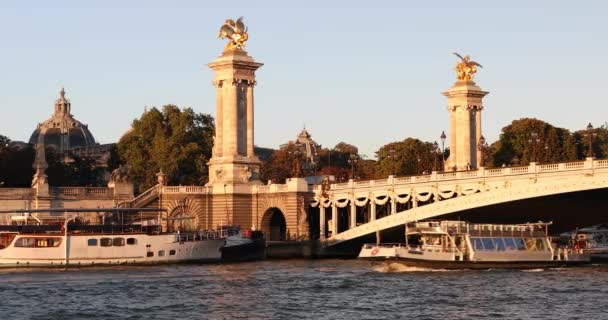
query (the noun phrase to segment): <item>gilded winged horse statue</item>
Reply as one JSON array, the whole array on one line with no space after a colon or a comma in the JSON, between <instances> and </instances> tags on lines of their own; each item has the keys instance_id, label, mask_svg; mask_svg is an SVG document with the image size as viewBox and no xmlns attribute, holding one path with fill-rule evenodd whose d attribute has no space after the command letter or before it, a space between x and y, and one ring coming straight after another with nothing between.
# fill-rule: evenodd
<instances>
[{"instance_id":1,"label":"gilded winged horse statue","mask_svg":"<svg viewBox=\"0 0 608 320\"><path fill-rule=\"evenodd\" d=\"M225 23L221 27L219 33L218 38L223 39L228 39L229 41L225 47L226 50L233 49L244 49L245 43L248 39L247 29L243 21L243 17L240 17L235 21L231 19L227 19Z\"/></svg>"},{"instance_id":2,"label":"gilded winged horse statue","mask_svg":"<svg viewBox=\"0 0 608 320\"><path fill-rule=\"evenodd\" d=\"M457 79L461 81L469 81L473 80L474 75L477 71L477 67L484 68L480 64L474 61L470 60L469 54L464 56L464 57L457 53L453 53L462 60L456 65L455 70L457 74Z\"/></svg>"}]
</instances>

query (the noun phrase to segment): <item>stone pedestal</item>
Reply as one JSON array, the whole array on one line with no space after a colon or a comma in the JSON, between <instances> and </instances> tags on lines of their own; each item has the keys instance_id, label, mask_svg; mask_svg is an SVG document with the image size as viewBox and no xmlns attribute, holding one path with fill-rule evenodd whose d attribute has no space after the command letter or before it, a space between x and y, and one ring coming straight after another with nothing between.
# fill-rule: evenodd
<instances>
[{"instance_id":1,"label":"stone pedestal","mask_svg":"<svg viewBox=\"0 0 608 320\"><path fill-rule=\"evenodd\" d=\"M209 162L209 185L242 184L259 184L259 172L261 163L254 153L254 99L253 92L255 84L255 71L264 64L255 62L243 49L233 49L224 51L222 55L208 65L215 73L214 85L216 89L216 132L212 156Z\"/></svg>"},{"instance_id":2,"label":"stone pedestal","mask_svg":"<svg viewBox=\"0 0 608 320\"><path fill-rule=\"evenodd\" d=\"M450 155L445 164L445 170L462 170L475 169L481 167L481 150L477 147L481 134L481 112L483 108L482 98L489 93L480 89L473 81L457 81L450 89L442 94L448 98L448 110L450 113L450 133L449 137Z\"/></svg>"}]
</instances>

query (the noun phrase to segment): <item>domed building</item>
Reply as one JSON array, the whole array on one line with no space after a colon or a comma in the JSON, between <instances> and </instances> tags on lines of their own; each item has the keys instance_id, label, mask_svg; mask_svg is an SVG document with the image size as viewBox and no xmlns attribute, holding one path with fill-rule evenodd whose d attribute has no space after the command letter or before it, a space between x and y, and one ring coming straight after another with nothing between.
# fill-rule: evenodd
<instances>
[{"instance_id":1,"label":"domed building","mask_svg":"<svg viewBox=\"0 0 608 320\"><path fill-rule=\"evenodd\" d=\"M77 156L81 158L93 159L100 166L106 166L110 154L110 150L115 144L109 144L99 145L95 140L87 125L75 119L71 112L71 103L65 96L65 91L62 87L59 98L55 102L53 115L47 120L39 124L32 134L29 140L29 144L36 145L41 142L45 145L45 149L51 148L58 154L63 156L64 161L70 161L70 157Z\"/></svg>"},{"instance_id":2,"label":"domed building","mask_svg":"<svg viewBox=\"0 0 608 320\"><path fill-rule=\"evenodd\" d=\"M317 149L320 149L320 145L315 142L311 137L310 133L304 127L301 132L298 134L296 139L280 146L280 149L293 148L298 151L301 156L303 161L302 165L302 169L308 174L314 174L315 169L317 164Z\"/></svg>"},{"instance_id":3,"label":"domed building","mask_svg":"<svg viewBox=\"0 0 608 320\"><path fill-rule=\"evenodd\" d=\"M55 102L53 115L47 120L39 124L30 137L29 143L34 145L39 143L40 133L43 132L43 142L47 148L53 148L57 153L64 154L73 148L84 147L91 147L97 145L93 136L89 130L87 125L83 124L74 118L71 112L71 103L65 96L65 91L62 87L59 98Z\"/></svg>"}]
</instances>

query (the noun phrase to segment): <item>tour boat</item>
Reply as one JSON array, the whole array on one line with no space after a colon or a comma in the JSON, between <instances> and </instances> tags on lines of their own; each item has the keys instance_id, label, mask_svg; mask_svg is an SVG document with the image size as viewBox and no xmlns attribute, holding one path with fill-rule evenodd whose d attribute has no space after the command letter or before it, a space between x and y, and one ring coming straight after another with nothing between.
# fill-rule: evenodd
<instances>
[{"instance_id":1,"label":"tour boat","mask_svg":"<svg viewBox=\"0 0 608 320\"><path fill-rule=\"evenodd\" d=\"M496 224L475 224L458 221L425 221L406 224L405 236L406 242L401 244L365 244L359 254L359 258L370 260L381 260L395 262L410 267L450 269L531 268L559 267L585 264L590 262L589 255L575 249L567 247L559 247L553 243L548 235L548 227L551 223L533 223L508 225Z\"/></svg>"},{"instance_id":2,"label":"tour boat","mask_svg":"<svg viewBox=\"0 0 608 320\"><path fill-rule=\"evenodd\" d=\"M186 262L219 262L221 258L221 248L226 244L226 238L220 232L212 231L184 232L162 232L160 225L127 224L103 224L99 225L81 224L69 224L76 218L73 216L64 220L63 224L31 225L25 224L0 226L0 267L30 267L75 266L131 264L152 264ZM91 209L106 212L152 211L144 209L97 209ZM80 213L86 209L78 209Z\"/></svg>"},{"instance_id":3,"label":"tour boat","mask_svg":"<svg viewBox=\"0 0 608 320\"><path fill-rule=\"evenodd\" d=\"M569 240L570 244L573 248L581 250L585 253L589 254L592 262L608 262L608 225L604 224L578 229L574 232L565 234L563 235Z\"/></svg>"}]
</instances>

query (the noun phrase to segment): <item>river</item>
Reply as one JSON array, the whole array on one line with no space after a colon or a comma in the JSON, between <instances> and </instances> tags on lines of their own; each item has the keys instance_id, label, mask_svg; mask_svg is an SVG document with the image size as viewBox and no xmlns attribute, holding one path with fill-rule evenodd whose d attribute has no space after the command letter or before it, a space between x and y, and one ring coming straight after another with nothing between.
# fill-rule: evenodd
<instances>
[{"instance_id":1,"label":"river","mask_svg":"<svg viewBox=\"0 0 608 320\"><path fill-rule=\"evenodd\" d=\"M169 265L142 267L122 267L67 269L0 269L0 319L299 319L526 319L608 319L608 266L600 266L565 269L462 271L439 271L408 269L389 270L385 265L356 260L273 260L257 262L219 265Z\"/></svg>"}]
</instances>

